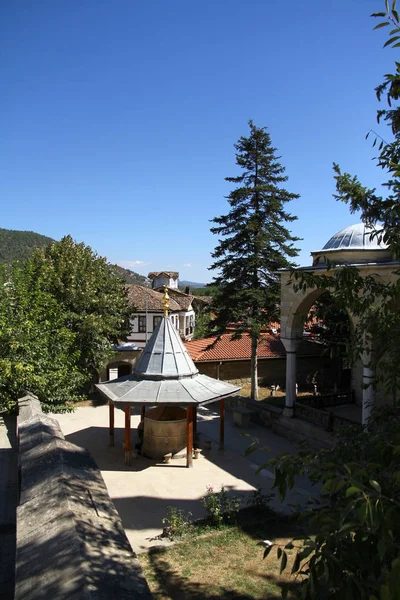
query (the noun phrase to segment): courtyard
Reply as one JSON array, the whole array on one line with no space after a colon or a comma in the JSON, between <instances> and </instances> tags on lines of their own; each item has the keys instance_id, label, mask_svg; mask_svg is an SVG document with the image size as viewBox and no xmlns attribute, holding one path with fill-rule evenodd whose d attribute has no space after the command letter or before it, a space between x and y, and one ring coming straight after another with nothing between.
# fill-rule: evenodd
<instances>
[{"instance_id":1,"label":"courtyard","mask_svg":"<svg viewBox=\"0 0 400 600\"><path fill-rule=\"evenodd\" d=\"M265 494L272 492L273 472L267 468L256 473L259 466L265 464L269 458L285 452L292 453L298 450L297 446L265 429L253 424L247 429L238 428L233 425L231 412L227 410L225 426L225 449L221 452L218 447L219 413L211 408L201 408L198 412L199 447L204 449L206 440L211 440L211 451L203 450L198 460L193 461L193 468L186 468L186 458L173 459L168 465L138 456L128 467L124 463L123 439L124 413L120 410L115 410L115 447L109 447L108 422L108 406L81 406L73 413L52 415L59 421L66 440L88 449L98 464L110 495L116 507L133 550L137 553L170 543L160 538L168 505L192 513L194 519L202 518L204 514L200 500L205 495L208 485L218 489L222 486L242 497L244 506L254 490L260 487ZM289 505L304 505L312 491L309 482L303 478L299 478L294 488L283 503L275 497L270 504L272 509L283 514L291 512ZM247 435L253 436L269 450L258 450L247 457L243 454L252 441ZM140 409L133 409L131 419L133 445L135 444L136 428L140 421Z\"/></svg>"}]
</instances>

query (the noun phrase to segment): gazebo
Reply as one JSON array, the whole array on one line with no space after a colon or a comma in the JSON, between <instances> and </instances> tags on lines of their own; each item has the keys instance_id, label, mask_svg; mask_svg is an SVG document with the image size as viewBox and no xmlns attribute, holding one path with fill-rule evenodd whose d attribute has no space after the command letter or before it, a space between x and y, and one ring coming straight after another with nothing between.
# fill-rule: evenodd
<instances>
[{"instance_id":1,"label":"gazebo","mask_svg":"<svg viewBox=\"0 0 400 600\"><path fill-rule=\"evenodd\" d=\"M197 419L197 408L219 400L220 414L220 434L219 445L222 450L224 446L224 399L229 396L238 392L241 388L229 383L208 377L199 373L184 345L176 329L168 316L168 294L166 289L163 300L164 308L164 315L145 347L131 375L98 384L94 387L109 401L109 419L110 445L114 445L114 407L123 409L125 413L125 463L130 465L131 453L131 433L130 428L131 406L140 404L142 420L145 418L146 407L179 407L186 410L186 467L193 467L193 441ZM144 426L144 437L146 437L146 426Z\"/></svg>"}]
</instances>

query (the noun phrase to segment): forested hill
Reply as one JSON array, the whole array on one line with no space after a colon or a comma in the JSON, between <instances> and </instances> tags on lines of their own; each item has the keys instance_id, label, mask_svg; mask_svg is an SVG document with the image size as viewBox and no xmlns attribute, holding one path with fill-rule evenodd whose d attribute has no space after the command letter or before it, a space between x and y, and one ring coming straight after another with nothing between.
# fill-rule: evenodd
<instances>
[{"instance_id":1,"label":"forested hill","mask_svg":"<svg viewBox=\"0 0 400 600\"><path fill-rule=\"evenodd\" d=\"M0 262L9 264L16 260L23 261L29 258L30 254L35 248L46 246L56 241L49 237L30 231L9 230L0 228ZM146 279L145 277L128 269L123 268L117 265L109 265L125 280L129 283L133 283L145 285Z\"/></svg>"},{"instance_id":2,"label":"forested hill","mask_svg":"<svg viewBox=\"0 0 400 600\"><path fill-rule=\"evenodd\" d=\"M146 277L130 270L119 266L120 265L112 265L113 267L120 276L129 283L134 284L146 285Z\"/></svg>"},{"instance_id":3,"label":"forested hill","mask_svg":"<svg viewBox=\"0 0 400 600\"><path fill-rule=\"evenodd\" d=\"M16 260L24 261L29 257L34 248L45 246L55 241L51 238L31 231L23 231L3 229L0 228L0 262L10 263Z\"/></svg>"}]
</instances>

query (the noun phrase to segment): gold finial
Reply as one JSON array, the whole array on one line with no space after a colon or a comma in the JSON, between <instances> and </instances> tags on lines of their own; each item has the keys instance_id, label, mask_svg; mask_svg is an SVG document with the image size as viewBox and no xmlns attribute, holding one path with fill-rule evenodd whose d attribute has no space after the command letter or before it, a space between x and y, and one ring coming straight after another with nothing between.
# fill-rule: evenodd
<instances>
[{"instance_id":1,"label":"gold finial","mask_svg":"<svg viewBox=\"0 0 400 600\"><path fill-rule=\"evenodd\" d=\"M162 302L163 304L163 308L164 316L168 317L169 301L168 288L166 284L164 287L164 294Z\"/></svg>"}]
</instances>

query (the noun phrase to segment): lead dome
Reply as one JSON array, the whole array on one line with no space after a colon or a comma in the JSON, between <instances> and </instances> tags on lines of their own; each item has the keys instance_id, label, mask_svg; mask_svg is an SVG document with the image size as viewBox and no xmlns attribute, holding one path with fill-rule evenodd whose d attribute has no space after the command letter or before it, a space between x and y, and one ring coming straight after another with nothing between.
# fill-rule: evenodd
<instances>
[{"instance_id":1,"label":"lead dome","mask_svg":"<svg viewBox=\"0 0 400 600\"><path fill-rule=\"evenodd\" d=\"M363 250L386 249L387 245L384 242L378 243L378 237L375 233L376 229L363 223L359 223L348 227L341 230L332 236L322 249L325 250L353 250Z\"/></svg>"}]
</instances>

